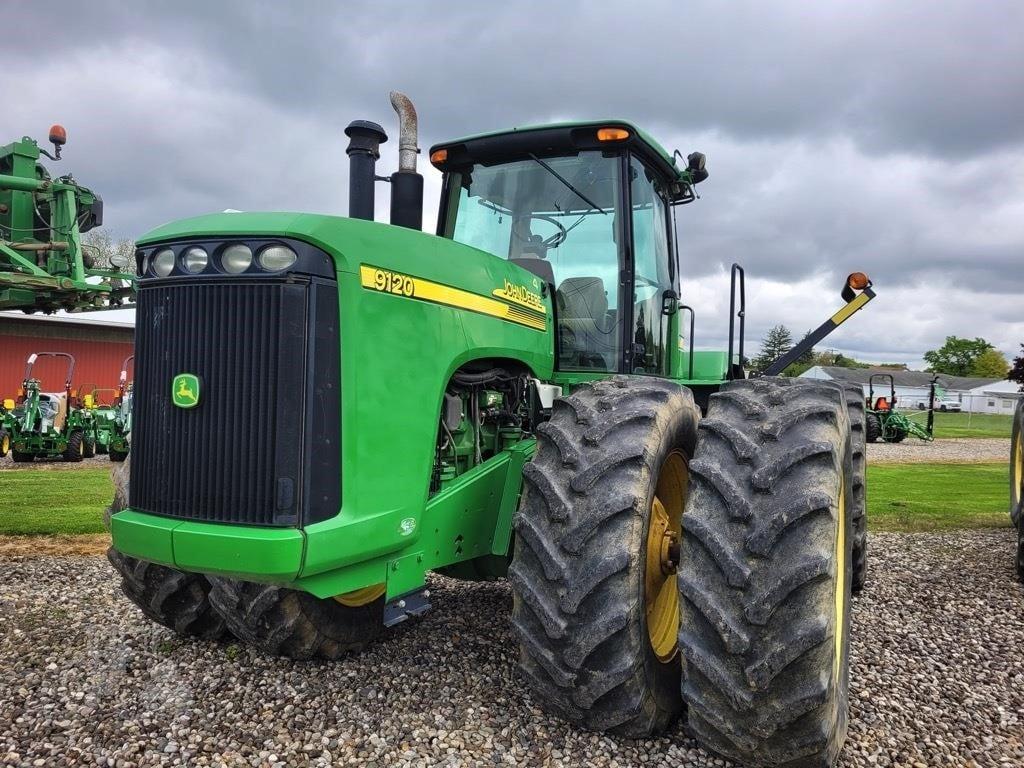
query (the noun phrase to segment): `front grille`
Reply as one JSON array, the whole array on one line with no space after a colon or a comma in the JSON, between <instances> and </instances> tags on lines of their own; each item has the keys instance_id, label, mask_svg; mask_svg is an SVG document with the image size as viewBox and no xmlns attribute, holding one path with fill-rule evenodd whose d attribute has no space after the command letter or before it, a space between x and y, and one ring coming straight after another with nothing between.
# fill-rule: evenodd
<instances>
[{"instance_id":1,"label":"front grille","mask_svg":"<svg viewBox=\"0 0 1024 768\"><path fill-rule=\"evenodd\" d=\"M340 505L340 426L337 288L333 281L294 275L288 278L178 279L145 282L138 292L130 506L140 511L179 519L267 526L295 526L335 516ZM199 404L183 410L172 402L172 380L180 373L194 374L199 380Z\"/></svg>"}]
</instances>

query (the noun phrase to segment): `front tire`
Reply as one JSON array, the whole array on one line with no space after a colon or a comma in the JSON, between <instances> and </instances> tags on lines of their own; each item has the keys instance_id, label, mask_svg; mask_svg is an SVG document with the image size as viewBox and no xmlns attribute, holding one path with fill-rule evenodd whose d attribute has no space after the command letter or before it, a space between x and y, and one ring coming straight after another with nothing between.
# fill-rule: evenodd
<instances>
[{"instance_id":1,"label":"front tire","mask_svg":"<svg viewBox=\"0 0 1024 768\"><path fill-rule=\"evenodd\" d=\"M94 438L87 436L83 438L83 458L93 458L96 454L96 443Z\"/></svg>"},{"instance_id":2,"label":"front tire","mask_svg":"<svg viewBox=\"0 0 1024 768\"><path fill-rule=\"evenodd\" d=\"M663 731L679 713L678 596L674 581L683 506L688 484L688 463L695 447L699 412L689 390L671 382L645 377L616 377L578 387L568 398L555 400L552 418L538 428L538 450L524 470L524 492L516 518L514 557L508 573L514 596L512 622L520 644L520 669L534 695L545 708L582 727L629 737L643 737Z\"/></svg>"},{"instance_id":3,"label":"front tire","mask_svg":"<svg viewBox=\"0 0 1024 768\"><path fill-rule=\"evenodd\" d=\"M711 400L692 466L691 490L684 514L679 588L682 596L683 697L688 708L688 725L707 747L746 766L832 766L842 746L847 729L852 528L850 494L853 485L848 411L842 391L832 384L768 378L727 383Z\"/></svg>"},{"instance_id":4,"label":"front tire","mask_svg":"<svg viewBox=\"0 0 1024 768\"><path fill-rule=\"evenodd\" d=\"M208 640L219 640L227 634L224 622L212 609L208 597L210 586L206 578L200 574L190 573L127 556L110 547L107 553L108 560L122 578L122 591L149 619L171 629L180 635ZM112 473L115 491L112 502L103 515L105 527L109 530L111 516L127 508L129 466L123 465Z\"/></svg>"},{"instance_id":5,"label":"front tire","mask_svg":"<svg viewBox=\"0 0 1024 768\"><path fill-rule=\"evenodd\" d=\"M35 454L31 452L22 452L15 449L11 453L12 460L17 463L28 463L33 462L35 458Z\"/></svg>"},{"instance_id":6,"label":"front tire","mask_svg":"<svg viewBox=\"0 0 1024 768\"><path fill-rule=\"evenodd\" d=\"M237 637L270 655L279 655L301 660L317 658L334 660L346 654L361 651L383 631L383 614L385 602L383 584L335 598L318 598L306 592L253 582L211 576L212 587L210 598L215 609Z\"/></svg>"}]
</instances>

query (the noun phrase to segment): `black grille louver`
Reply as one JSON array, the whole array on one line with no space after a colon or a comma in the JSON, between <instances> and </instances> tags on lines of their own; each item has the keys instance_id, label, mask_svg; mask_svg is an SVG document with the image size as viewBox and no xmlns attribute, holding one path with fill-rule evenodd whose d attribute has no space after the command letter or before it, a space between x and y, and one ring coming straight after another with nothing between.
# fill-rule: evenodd
<instances>
[{"instance_id":1,"label":"black grille louver","mask_svg":"<svg viewBox=\"0 0 1024 768\"><path fill-rule=\"evenodd\" d=\"M187 520L267 526L294 526L328 518L340 507L340 402L337 292L335 283L316 278L290 277L149 280L138 293L130 506L138 511ZM172 379L180 373L193 373L200 379L199 405L191 410L174 406L171 396Z\"/></svg>"}]
</instances>

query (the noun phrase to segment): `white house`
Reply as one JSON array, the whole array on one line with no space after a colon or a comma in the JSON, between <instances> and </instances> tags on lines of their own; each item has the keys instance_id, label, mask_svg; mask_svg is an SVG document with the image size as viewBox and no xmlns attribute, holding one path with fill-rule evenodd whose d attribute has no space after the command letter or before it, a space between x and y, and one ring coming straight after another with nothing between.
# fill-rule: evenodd
<instances>
[{"instance_id":1,"label":"white house","mask_svg":"<svg viewBox=\"0 0 1024 768\"><path fill-rule=\"evenodd\" d=\"M888 376L892 375L895 386L897 406L913 410L921 403L927 403L932 380L936 379L936 396L958 400L964 412L1012 414L1018 399L1022 396L1016 383L1000 379L938 375L928 372L897 370L882 368L856 369L826 366L815 366L802 373L801 377L832 380L860 384L866 398L873 388L873 397L889 397L890 387Z\"/></svg>"},{"instance_id":2,"label":"white house","mask_svg":"<svg viewBox=\"0 0 1024 768\"><path fill-rule=\"evenodd\" d=\"M1015 382L1003 380L988 384L984 384L970 390L969 396L972 404L971 410L975 412L1004 414L1012 416L1019 401L1024 395L1020 390L1020 385Z\"/></svg>"}]
</instances>

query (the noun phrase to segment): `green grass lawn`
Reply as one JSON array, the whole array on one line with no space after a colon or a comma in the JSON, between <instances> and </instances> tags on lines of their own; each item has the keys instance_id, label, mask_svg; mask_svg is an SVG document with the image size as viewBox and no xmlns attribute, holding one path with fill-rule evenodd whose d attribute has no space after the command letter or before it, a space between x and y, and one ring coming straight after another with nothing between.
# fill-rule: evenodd
<instances>
[{"instance_id":1,"label":"green grass lawn","mask_svg":"<svg viewBox=\"0 0 1024 768\"><path fill-rule=\"evenodd\" d=\"M996 414L975 414L943 412L935 412L934 433L936 439L951 438L984 438L1011 437L1012 416ZM912 418L922 424L926 423L926 414L917 414Z\"/></svg>"},{"instance_id":2,"label":"green grass lawn","mask_svg":"<svg viewBox=\"0 0 1024 768\"><path fill-rule=\"evenodd\" d=\"M57 534L82 534L103 533L103 513L113 497L113 487L109 468L84 468L64 470L36 470L0 471L0 535Z\"/></svg>"},{"instance_id":3,"label":"green grass lawn","mask_svg":"<svg viewBox=\"0 0 1024 768\"><path fill-rule=\"evenodd\" d=\"M1008 526L1008 464L895 464L868 466L869 525L873 531L917 531ZM0 535L61 534L103 533L102 515L113 494L109 468L87 468L68 470L32 470L0 472Z\"/></svg>"},{"instance_id":4,"label":"green grass lawn","mask_svg":"<svg viewBox=\"0 0 1024 768\"><path fill-rule=\"evenodd\" d=\"M1009 463L986 464L887 464L868 467L868 520L870 530L889 531L916 531L1009 526Z\"/></svg>"}]
</instances>

